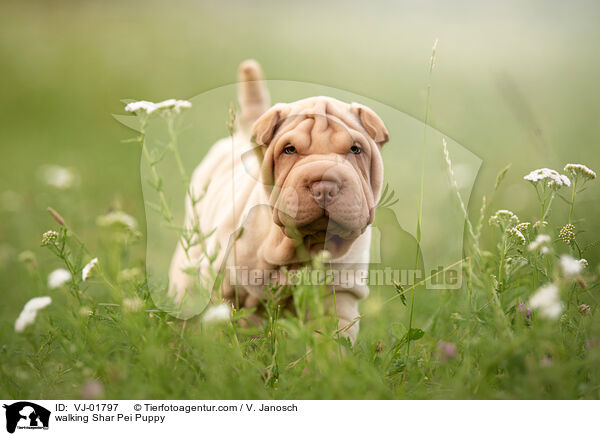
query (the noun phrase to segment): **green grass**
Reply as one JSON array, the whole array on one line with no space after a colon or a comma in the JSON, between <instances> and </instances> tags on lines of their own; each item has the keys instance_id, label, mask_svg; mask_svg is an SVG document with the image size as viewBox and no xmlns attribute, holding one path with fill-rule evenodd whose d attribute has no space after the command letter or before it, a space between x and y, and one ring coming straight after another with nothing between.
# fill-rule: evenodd
<instances>
[{"instance_id":1,"label":"green grass","mask_svg":"<svg viewBox=\"0 0 600 436\"><path fill-rule=\"evenodd\" d=\"M357 6L327 9L308 19L299 5L291 27L251 25L266 16L272 23L287 14L264 4L252 9L225 10L213 5L184 4L180 9L144 1L98 8L86 3L4 3L0 15L0 56L3 61L0 195L0 398L80 398L86 382L100 380L107 398L598 398L600 386L600 323L598 319L598 236L600 228L597 179L578 195L574 215L578 242L590 264L580 279L565 279L558 266L559 253L579 254L576 246L562 243L557 234L569 220L569 204L557 197L553 201L545 233L552 235L551 254L537 256L512 242L487 220L499 209L511 209L525 222L541 219L535 191L521 176L542 165L560 170L567 162L581 162L599 170L596 124L598 95L594 73L599 63L595 52L597 5L573 7L567 24L559 7L508 5L500 10L466 9L457 17L443 6L387 11L379 4L368 16ZM120 281L120 270L145 267L145 220L139 174L140 148L120 141L132 135L109 116L123 111L120 99L186 97L233 81L238 61L252 56L261 60L268 77L322 83L366 95L420 118L424 112L430 44L439 36L437 67L432 78L430 123L480 156L485 161L467 209L477 231L483 194L488 198L479 243L465 232L464 288L456 291L415 292L414 330L407 336L409 313L394 289L376 288L361 306L361 332L354 348L338 340L326 318L307 321L277 312L275 300L266 302L272 315L261 330L241 329L238 312L233 323L206 327L197 319L182 322L156 310L142 274ZM97 255L104 275L55 290L47 289L47 274L64 263L40 243L43 231L60 228L45 211L49 205L59 211L88 252L79 260L79 243L67 237L77 278L84 263ZM557 282L566 311L556 320L543 319L536 310L528 321L518 307L546 282ZM65 192L42 184L37 175L39 166L56 163L75 168L81 185ZM14 322L26 301L40 295L52 295L53 302L23 334L14 332ZM141 234L137 239L119 229L97 227L96 218L115 208L136 216ZM513 165L498 188L494 190L495 175L511 161ZM139 311L123 310L123 299L142 299ZM35 254L36 267L17 258L25 249ZM503 268L508 258L525 260L521 269ZM456 356L444 355L441 342L456 344ZM299 288L289 291L302 301L312 290ZM332 40L338 50L323 52L323 40ZM512 24L514 37L505 34L503 20ZM582 315L577 306L590 304L592 314ZM224 136L227 107L223 107L223 127L216 134ZM306 301L317 315L318 304ZM408 358L406 338L412 339ZM569 190L560 193L569 201Z\"/></svg>"},{"instance_id":2,"label":"green grass","mask_svg":"<svg viewBox=\"0 0 600 436\"><path fill-rule=\"evenodd\" d=\"M50 291L55 301L41 313L34 326L15 333L5 321L1 335L12 340L3 346L0 385L6 395L13 398L87 397L85 385L98 380L105 391L94 396L112 398L471 398L599 398L600 350L598 346L597 277L586 268L570 275L557 256L569 253L581 258L593 246L584 246L578 233L558 232L536 249L529 245L550 232L551 202L568 188L552 188L547 178L533 183L539 200L541 221L520 221L511 211L499 211L492 215L483 208L475 227L468 216L463 265L465 284L461 290L438 291L436 309L413 320L415 294L431 295L419 283L386 296L387 289L377 288L363 305L362 332L354 347L336 331L335 318L324 312L321 302L327 287L290 286L273 288L263 303L264 321L259 327L247 327L252 311L235 309L232 320L216 324L203 323L199 316L183 322L156 308L152 296L162 292L145 281L143 272L130 273L144 262L133 254L141 236L134 224L106 223L107 218L98 220L96 235L102 242L92 254L65 218L50 210L59 231L45 233L41 243L62 262L71 275L71 280ZM29 272L20 282L45 291L45 284L34 253L21 254L16 268ZM539 287L552 284L557 290L557 301L535 306L531 298ZM395 314L408 291L412 293L408 325L403 324ZM581 175L571 174L573 208L586 179ZM483 231L497 240L497 249L486 252L479 243ZM87 280L82 277L84 266L94 255L101 259ZM291 295L296 315L282 311L280 301ZM158 193L163 193L158 172L149 182ZM544 306L561 305L557 314L544 316ZM172 215L158 207L166 223L172 223ZM506 173L500 172L495 188L499 188ZM452 165L447 154L448 172L453 177Z\"/></svg>"}]
</instances>

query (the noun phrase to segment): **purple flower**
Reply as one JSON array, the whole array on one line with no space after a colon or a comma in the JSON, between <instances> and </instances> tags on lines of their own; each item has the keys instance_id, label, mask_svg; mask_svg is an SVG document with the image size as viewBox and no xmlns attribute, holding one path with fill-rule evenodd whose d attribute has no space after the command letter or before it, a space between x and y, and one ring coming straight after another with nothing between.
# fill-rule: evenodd
<instances>
[{"instance_id":1,"label":"purple flower","mask_svg":"<svg viewBox=\"0 0 600 436\"><path fill-rule=\"evenodd\" d=\"M519 313L520 312L525 314L524 315L528 320L531 316L531 312L530 308L526 306L523 302L520 302L517 309Z\"/></svg>"},{"instance_id":2,"label":"purple flower","mask_svg":"<svg viewBox=\"0 0 600 436\"><path fill-rule=\"evenodd\" d=\"M443 361L453 360L457 354L457 349L455 344L450 342L440 341L438 344L438 351Z\"/></svg>"},{"instance_id":3,"label":"purple flower","mask_svg":"<svg viewBox=\"0 0 600 436\"><path fill-rule=\"evenodd\" d=\"M89 380L84 383L81 389L80 395L82 399L87 400L95 400L103 397L104 393L104 386L100 381L96 380Z\"/></svg>"}]
</instances>

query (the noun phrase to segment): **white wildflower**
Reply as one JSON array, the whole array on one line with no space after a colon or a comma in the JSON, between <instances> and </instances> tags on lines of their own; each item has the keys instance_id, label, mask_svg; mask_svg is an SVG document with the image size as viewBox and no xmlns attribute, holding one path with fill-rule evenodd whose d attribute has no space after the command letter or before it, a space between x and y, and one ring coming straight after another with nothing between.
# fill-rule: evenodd
<instances>
[{"instance_id":1,"label":"white wildflower","mask_svg":"<svg viewBox=\"0 0 600 436\"><path fill-rule=\"evenodd\" d=\"M184 100L169 99L158 103L155 103L147 101L140 101L132 102L126 105L125 110L128 112L135 112L142 111L149 115L155 112L163 110L170 110L176 113L180 113L181 110L190 108L192 106L191 102Z\"/></svg>"},{"instance_id":2,"label":"white wildflower","mask_svg":"<svg viewBox=\"0 0 600 436\"><path fill-rule=\"evenodd\" d=\"M581 264L582 268L587 268L588 266L588 261L586 259L583 258L578 260L578 262Z\"/></svg>"},{"instance_id":3,"label":"white wildflower","mask_svg":"<svg viewBox=\"0 0 600 436\"><path fill-rule=\"evenodd\" d=\"M508 229L513 227L517 225L519 221L518 217L512 212L508 210L498 210L494 215L490 217L489 222L490 225L495 225L499 227L504 230L504 229Z\"/></svg>"},{"instance_id":4,"label":"white wildflower","mask_svg":"<svg viewBox=\"0 0 600 436\"><path fill-rule=\"evenodd\" d=\"M326 263L330 262L332 257L331 253L330 252L326 250L321 250L323 251L318 252L313 259L313 267L317 269L322 269Z\"/></svg>"},{"instance_id":5,"label":"white wildflower","mask_svg":"<svg viewBox=\"0 0 600 436\"><path fill-rule=\"evenodd\" d=\"M563 273L566 277L571 277L580 274L583 269L582 263L578 260L569 255L560 255L560 263L561 269Z\"/></svg>"},{"instance_id":6,"label":"white wildflower","mask_svg":"<svg viewBox=\"0 0 600 436\"><path fill-rule=\"evenodd\" d=\"M558 236L564 243L569 244L574 240L576 235L575 232L575 226L571 224L566 224L560 231Z\"/></svg>"},{"instance_id":7,"label":"white wildflower","mask_svg":"<svg viewBox=\"0 0 600 436\"><path fill-rule=\"evenodd\" d=\"M564 171L570 175L575 178L581 175L584 179L591 180L596 178L596 173L586 166L582 164L568 164L564 167Z\"/></svg>"},{"instance_id":8,"label":"white wildflower","mask_svg":"<svg viewBox=\"0 0 600 436\"><path fill-rule=\"evenodd\" d=\"M93 311L88 307L86 306L81 306L78 312L79 316L84 317L84 318L93 315Z\"/></svg>"},{"instance_id":9,"label":"white wildflower","mask_svg":"<svg viewBox=\"0 0 600 436\"><path fill-rule=\"evenodd\" d=\"M532 171L523 178L531 183L536 184L541 181L545 183L549 187L554 189L558 189L564 186L570 186L570 181L568 177L559 173L554 170L546 168L543 168Z\"/></svg>"},{"instance_id":10,"label":"white wildflower","mask_svg":"<svg viewBox=\"0 0 600 436\"><path fill-rule=\"evenodd\" d=\"M57 165L45 165L40 168L38 175L44 183L57 189L64 190L71 188L77 183L78 177L71 169Z\"/></svg>"},{"instance_id":11,"label":"white wildflower","mask_svg":"<svg viewBox=\"0 0 600 436\"><path fill-rule=\"evenodd\" d=\"M530 298L529 303L530 308L534 310L538 310L542 317L550 319L557 319L562 313L564 306L560 299L558 286L552 284L548 284L539 288Z\"/></svg>"},{"instance_id":12,"label":"white wildflower","mask_svg":"<svg viewBox=\"0 0 600 436\"><path fill-rule=\"evenodd\" d=\"M155 104L151 102L142 100L140 101L135 101L127 104L125 108L125 111L130 112L136 112L141 110L149 114L153 112L155 109Z\"/></svg>"},{"instance_id":13,"label":"white wildflower","mask_svg":"<svg viewBox=\"0 0 600 436\"><path fill-rule=\"evenodd\" d=\"M50 230L45 232L42 236L42 246L51 245L56 243L58 238L58 234L55 230Z\"/></svg>"},{"instance_id":14,"label":"white wildflower","mask_svg":"<svg viewBox=\"0 0 600 436\"><path fill-rule=\"evenodd\" d=\"M97 264L98 262L98 258L94 258L87 264L83 267L82 272L82 281L86 281Z\"/></svg>"},{"instance_id":15,"label":"white wildflower","mask_svg":"<svg viewBox=\"0 0 600 436\"><path fill-rule=\"evenodd\" d=\"M60 287L72 280L71 274L69 271L63 268L59 268L51 272L48 277L47 283L49 289L55 289Z\"/></svg>"},{"instance_id":16,"label":"white wildflower","mask_svg":"<svg viewBox=\"0 0 600 436\"><path fill-rule=\"evenodd\" d=\"M530 251L535 251L539 249L541 250L544 248L548 249L547 245L551 242L551 238L549 235L543 234L539 234L534 241L529 244L528 249ZM541 252L545 253L547 251L545 250Z\"/></svg>"},{"instance_id":17,"label":"white wildflower","mask_svg":"<svg viewBox=\"0 0 600 436\"><path fill-rule=\"evenodd\" d=\"M191 102L184 100L169 99L162 102L156 103L155 106L156 110L165 109L172 109L175 113L179 113L183 109L187 109L192 106Z\"/></svg>"},{"instance_id":18,"label":"white wildflower","mask_svg":"<svg viewBox=\"0 0 600 436\"><path fill-rule=\"evenodd\" d=\"M26 303L22 311L16 321L15 320L14 328L16 332L23 332L27 326L33 324L37 315L37 312L51 304L52 300L48 295L43 297L37 297L30 300Z\"/></svg>"},{"instance_id":19,"label":"white wildflower","mask_svg":"<svg viewBox=\"0 0 600 436\"><path fill-rule=\"evenodd\" d=\"M127 298L123 299L122 303L123 307L126 311L133 312L137 312L141 310L144 304L142 300L138 297L135 297L131 298Z\"/></svg>"},{"instance_id":20,"label":"white wildflower","mask_svg":"<svg viewBox=\"0 0 600 436\"><path fill-rule=\"evenodd\" d=\"M232 313L231 306L227 304L223 303L218 305L207 308L202 318L204 324L214 324L227 322L231 319Z\"/></svg>"},{"instance_id":21,"label":"white wildflower","mask_svg":"<svg viewBox=\"0 0 600 436\"><path fill-rule=\"evenodd\" d=\"M105 215L97 217L96 223L98 226L103 227L119 226L127 228L132 231L135 231L137 227L137 221L133 216L129 215L122 211L112 211Z\"/></svg>"},{"instance_id":22,"label":"white wildflower","mask_svg":"<svg viewBox=\"0 0 600 436\"><path fill-rule=\"evenodd\" d=\"M118 280L121 281L130 281L142 275L142 272L140 268L134 267L135 268L130 268L121 270L118 274Z\"/></svg>"},{"instance_id":23,"label":"white wildflower","mask_svg":"<svg viewBox=\"0 0 600 436\"><path fill-rule=\"evenodd\" d=\"M525 245L526 243L526 239L524 235L515 227L511 228L512 229L507 230L508 235L512 237L517 241L519 245Z\"/></svg>"}]
</instances>

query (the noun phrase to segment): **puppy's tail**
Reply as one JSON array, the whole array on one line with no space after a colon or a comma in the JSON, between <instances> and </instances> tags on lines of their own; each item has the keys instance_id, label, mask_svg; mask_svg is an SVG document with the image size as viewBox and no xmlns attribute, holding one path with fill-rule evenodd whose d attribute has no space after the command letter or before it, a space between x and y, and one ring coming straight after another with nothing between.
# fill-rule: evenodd
<instances>
[{"instance_id":1,"label":"puppy's tail","mask_svg":"<svg viewBox=\"0 0 600 436\"><path fill-rule=\"evenodd\" d=\"M252 124L268 109L270 102L269 94L264 81L264 76L260 65L257 61L249 59L241 63L238 70L238 99L240 107L240 114L238 118L239 128L244 134L250 135Z\"/></svg>"}]
</instances>

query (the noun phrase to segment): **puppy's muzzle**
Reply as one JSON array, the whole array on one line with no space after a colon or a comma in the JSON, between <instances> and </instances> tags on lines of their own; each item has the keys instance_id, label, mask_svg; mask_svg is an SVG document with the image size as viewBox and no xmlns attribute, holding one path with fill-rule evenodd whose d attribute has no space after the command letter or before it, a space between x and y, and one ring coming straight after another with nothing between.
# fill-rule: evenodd
<instances>
[{"instance_id":1,"label":"puppy's muzzle","mask_svg":"<svg viewBox=\"0 0 600 436\"><path fill-rule=\"evenodd\" d=\"M340 190L340 186L337 182L328 180L320 180L310 184L309 189L310 193L313 198L321 207L321 208L325 209L335 201Z\"/></svg>"}]
</instances>

